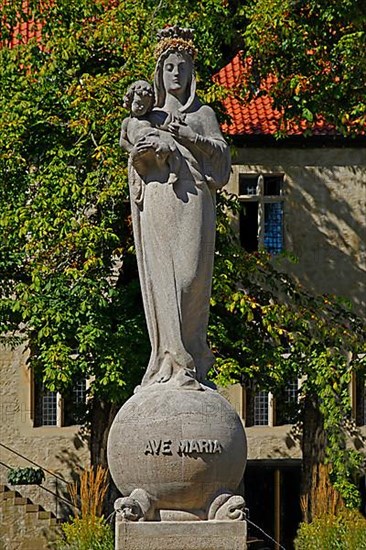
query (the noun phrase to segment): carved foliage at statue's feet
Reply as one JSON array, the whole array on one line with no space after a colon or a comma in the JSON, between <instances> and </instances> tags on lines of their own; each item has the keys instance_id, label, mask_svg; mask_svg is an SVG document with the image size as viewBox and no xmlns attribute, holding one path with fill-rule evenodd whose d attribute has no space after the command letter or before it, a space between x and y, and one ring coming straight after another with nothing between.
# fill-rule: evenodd
<instances>
[{"instance_id":1,"label":"carved foliage at statue's feet","mask_svg":"<svg viewBox=\"0 0 366 550\"><path fill-rule=\"evenodd\" d=\"M154 519L154 515L155 511L152 499L150 497L147 492L142 489L135 489L129 497L125 497L119 498L115 501L114 506L118 518L123 521L142 521Z\"/></svg>"},{"instance_id":2,"label":"carved foliage at statue's feet","mask_svg":"<svg viewBox=\"0 0 366 550\"><path fill-rule=\"evenodd\" d=\"M214 499L209 508L208 513L208 520L228 520L241 521L245 519L245 501L243 497L239 495L234 495L230 493L224 493L219 495Z\"/></svg>"}]
</instances>

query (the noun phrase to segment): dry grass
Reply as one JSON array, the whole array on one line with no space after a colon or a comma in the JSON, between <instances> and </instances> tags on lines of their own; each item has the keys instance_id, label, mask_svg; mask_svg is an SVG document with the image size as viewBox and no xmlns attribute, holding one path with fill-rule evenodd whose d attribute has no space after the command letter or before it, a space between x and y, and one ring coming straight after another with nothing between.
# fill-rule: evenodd
<instances>
[{"instance_id":1,"label":"dry grass","mask_svg":"<svg viewBox=\"0 0 366 550\"><path fill-rule=\"evenodd\" d=\"M68 491L72 502L80 512L77 512L76 516L81 518L92 517L100 517L102 514L104 500L109 486L108 475L108 470L99 465L83 470L79 477L79 482L74 482L68 485Z\"/></svg>"}]
</instances>

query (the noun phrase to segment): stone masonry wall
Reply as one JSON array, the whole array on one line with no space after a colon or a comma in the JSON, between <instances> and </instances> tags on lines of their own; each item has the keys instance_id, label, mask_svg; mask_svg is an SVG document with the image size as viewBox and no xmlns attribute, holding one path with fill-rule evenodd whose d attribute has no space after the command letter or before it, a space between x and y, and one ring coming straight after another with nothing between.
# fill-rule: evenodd
<instances>
[{"instance_id":1,"label":"stone masonry wall","mask_svg":"<svg viewBox=\"0 0 366 550\"><path fill-rule=\"evenodd\" d=\"M30 372L27 360L28 356L23 346L13 350L7 347L0 347L0 442L51 471L68 481L75 479L78 469L89 465L89 455L88 440L82 433L79 426L65 427L33 427L32 412L32 397ZM69 515L70 510L56 499L53 495L35 485L26 486L22 485L20 489L22 496L31 498L36 503L53 512L58 516ZM7 469L3 464L12 467L31 467L31 464L0 446L0 483L7 483ZM68 496L66 484L56 480L46 472L46 479L41 485L62 496Z\"/></svg>"},{"instance_id":2,"label":"stone masonry wall","mask_svg":"<svg viewBox=\"0 0 366 550\"><path fill-rule=\"evenodd\" d=\"M272 148L256 148L238 149L233 159L233 172L227 190L238 193L238 173L283 173L285 198L284 207L285 231L285 249L299 258L297 265L287 262L286 269L310 290L315 293L333 293L350 299L359 313L364 314L366 303L366 237L365 214L366 184L366 151L360 148L338 148L290 149Z\"/></svg>"},{"instance_id":3,"label":"stone masonry wall","mask_svg":"<svg viewBox=\"0 0 366 550\"><path fill-rule=\"evenodd\" d=\"M19 496L17 492L8 490L6 486L0 485L0 550L47 550L54 547L54 543L60 536L60 526L55 518L50 512L42 510L36 505L27 501L27 499Z\"/></svg>"}]
</instances>

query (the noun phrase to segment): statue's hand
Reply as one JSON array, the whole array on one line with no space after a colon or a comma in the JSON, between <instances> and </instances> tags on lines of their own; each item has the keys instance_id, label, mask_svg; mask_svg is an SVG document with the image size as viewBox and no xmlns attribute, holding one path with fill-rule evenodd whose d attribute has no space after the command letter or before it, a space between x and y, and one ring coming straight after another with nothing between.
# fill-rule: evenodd
<instances>
[{"instance_id":1,"label":"statue's hand","mask_svg":"<svg viewBox=\"0 0 366 550\"><path fill-rule=\"evenodd\" d=\"M161 135L156 132L151 132L139 140L134 147L132 152L133 156L137 156L144 155L148 151L153 152L158 155L162 155L171 151L171 149L168 143L162 139Z\"/></svg>"},{"instance_id":2,"label":"statue's hand","mask_svg":"<svg viewBox=\"0 0 366 550\"><path fill-rule=\"evenodd\" d=\"M137 172L142 176L144 176L152 172L154 166L161 167L165 165L168 157L172 153L172 148L168 141L163 140L160 134L151 132L138 141L131 151L131 157L132 163Z\"/></svg>"},{"instance_id":3,"label":"statue's hand","mask_svg":"<svg viewBox=\"0 0 366 550\"><path fill-rule=\"evenodd\" d=\"M183 117L178 117L170 114L164 126L164 128L172 134L174 138L185 140L190 142L194 142L197 135L192 129L185 121Z\"/></svg>"}]
</instances>

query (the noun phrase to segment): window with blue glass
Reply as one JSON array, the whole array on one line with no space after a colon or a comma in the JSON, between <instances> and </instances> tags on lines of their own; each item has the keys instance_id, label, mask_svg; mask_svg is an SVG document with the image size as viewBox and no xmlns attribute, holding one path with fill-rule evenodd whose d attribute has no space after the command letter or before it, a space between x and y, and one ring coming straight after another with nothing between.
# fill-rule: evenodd
<instances>
[{"instance_id":1,"label":"window with blue glass","mask_svg":"<svg viewBox=\"0 0 366 550\"><path fill-rule=\"evenodd\" d=\"M241 174L239 177L239 197L241 204L241 209L239 222L240 228L240 238L243 248L249 252L254 252L260 250L265 250L272 254L278 254L284 250L284 233L283 182L284 178L283 174Z\"/></svg>"},{"instance_id":2,"label":"window with blue glass","mask_svg":"<svg viewBox=\"0 0 366 550\"><path fill-rule=\"evenodd\" d=\"M282 201L277 203L264 204L264 247L270 254L277 254L283 251L283 205Z\"/></svg>"}]
</instances>

